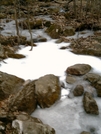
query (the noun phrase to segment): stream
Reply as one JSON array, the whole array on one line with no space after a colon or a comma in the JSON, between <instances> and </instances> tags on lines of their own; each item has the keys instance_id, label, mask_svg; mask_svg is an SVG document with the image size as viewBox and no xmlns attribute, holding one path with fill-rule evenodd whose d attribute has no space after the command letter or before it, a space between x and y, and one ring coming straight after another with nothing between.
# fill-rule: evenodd
<instances>
[{"instance_id":1,"label":"stream","mask_svg":"<svg viewBox=\"0 0 101 134\"><path fill-rule=\"evenodd\" d=\"M84 131L88 131L92 134L101 134L101 107L100 98L95 97L95 99L98 105L99 109L99 115L92 115L86 114L83 108L82 100L82 96L80 97L73 97L72 99L67 96L69 93L71 87L66 83L63 81L65 81L66 77L65 70L70 66L79 63L83 63L91 65L92 69L91 71L96 73L101 74L101 59L93 56L78 55L74 54L68 49L61 50L60 47L63 46L67 46L71 44L69 43L62 43L58 44L57 45L56 40L51 39L47 34L45 34L43 30L32 30L32 34L34 38L35 37L42 36L47 38L47 42L38 42L36 43L37 47L33 47L33 51L28 51L30 50L30 46L25 47L25 46L20 45L20 49L17 53L23 54L27 57L23 59L15 59L9 58L4 61L8 64L2 63L1 62L0 71L15 75L26 80L31 79L31 80L38 79L38 78L47 74L53 74L59 76L60 80L64 82L67 87L62 89L62 95L65 95L53 105L49 108L41 109L39 106L32 115L32 116L37 117L43 121L44 123L49 125L55 129L56 130L56 134L80 134L80 132ZM7 36L15 35L16 34L14 21L10 21L12 22L5 23L4 30L0 33ZM93 32L88 30L85 30L85 34L81 34L78 36L81 36L85 37L93 34ZM23 30L20 34L26 36L28 40L30 36L28 30ZM77 36L77 32L74 37L75 39ZM85 85L85 83L82 84Z\"/></svg>"}]
</instances>

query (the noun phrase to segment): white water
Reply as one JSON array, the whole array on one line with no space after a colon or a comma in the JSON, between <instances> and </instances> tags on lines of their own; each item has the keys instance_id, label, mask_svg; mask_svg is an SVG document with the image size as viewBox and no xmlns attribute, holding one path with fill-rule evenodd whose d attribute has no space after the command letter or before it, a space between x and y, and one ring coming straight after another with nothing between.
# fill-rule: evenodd
<instances>
[{"instance_id":1,"label":"white water","mask_svg":"<svg viewBox=\"0 0 101 134\"><path fill-rule=\"evenodd\" d=\"M66 43L56 44L55 41L48 38L48 41L43 43L36 43L37 45L38 46L33 48L33 51L29 51L31 47L25 47L21 46L21 50L17 52L26 55L26 58L18 60L16 59L9 58L4 61L8 63L7 64L3 63L0 67L0 71L7 72L7 73L15 75L22 78L26 80L29 79L36 79L44 75L49 74L53 74L59 76L60 76L60 78L64 80L65 78L65 72L66 68L77 63L84 63L88 64L92 66L92 70L100 74L101 74L101 62L100 58L99 58L92 56L77 55L72 53L68 50L59 50L60 46L67 46L70 44ZM43 109L38 108L32 115L37 117L39 118L45 123L55 128L56 132L56 134L80 134L81 131L88 131L92 133L90 134L101 134L101 107L100 98L95 98L98 104L100 113L98 116L95 116L86 114L82 106L82 97L76 97L71 99L67 97L65 97L60 100L53 105L53 106L49 108ZM14 33L15 33L15 28L13 22L5 26L5 30L1 32L3 33L2 34L6 35L9 30L10 35ZM39 36L41 34L42 36L42 31L37 31L35 36L35 32L33 35L35 37ZM68 89L63 89L63 94L68 94L70 89L66 88ZM27 30L23 30L22 35L26 35L28 38L28 32ZM44 36L46 36L45 33Z\"/></svg>"}]
</instances>

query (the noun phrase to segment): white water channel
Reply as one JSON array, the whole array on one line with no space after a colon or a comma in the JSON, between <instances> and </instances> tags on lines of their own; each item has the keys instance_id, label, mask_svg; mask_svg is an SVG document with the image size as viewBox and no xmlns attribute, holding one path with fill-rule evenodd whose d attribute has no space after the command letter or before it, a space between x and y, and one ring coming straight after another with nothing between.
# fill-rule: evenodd
<instances>
[{"instance_id":1,"label":"white water channel","mask_svg":"<svg viewBox=\"0 0 101 134\"><path fill-rule=\"evenodd\" d=\"M26 55L26 58L22 59L15 59L9 58L4 61L8 64L2 63L0 67L0 71L15 75L22 78L26 80L29 79L33 80L38 78L47 74L53 74L59 76L61 80L65 80L65 71L68 67L77 63L84 63L88 64L92 66L92 71L101 74L101 62L100 58L99 58L92 56L77 55L70 52L68 49L64 50L58 49L62 46L67 46L70 44L68 43L62 43L58 44L54 42L57 40L53 40L46 35L42 30L34 31L33 29L33 37L42 36L42 35L48 38L47 42L36 43L37 47L33 47L33 51L29 51L31 47L27 47L21 46L21 48L18 52L18 53ZM49 108L42 109L38 108L35 111L32 115L33 116L40 118L43 122L51 126L56 130L56 134L79 134L83 131L88 131L92 133L90 134L101 134L101 107L100 98L95 98L99 107L99 112L100 114L96 116L94 115L90 115L86 114L83 108L82 103L82 97L77 97L70 99L72 98L65 97L56 102L54 105ZM14 35L15 31L15 26L13 21L6 24L5 25L4 29L1 33L1 34L6 35ZM29 38L29 34L27 30L23 30L20 34L27 36L25 37ZM67 89L63 89L63 94L68 94L70 89L69 90L67 86ZM90 31L84 31L86 32L85 36L93 33Z\"/></svg>"}]
</instances>

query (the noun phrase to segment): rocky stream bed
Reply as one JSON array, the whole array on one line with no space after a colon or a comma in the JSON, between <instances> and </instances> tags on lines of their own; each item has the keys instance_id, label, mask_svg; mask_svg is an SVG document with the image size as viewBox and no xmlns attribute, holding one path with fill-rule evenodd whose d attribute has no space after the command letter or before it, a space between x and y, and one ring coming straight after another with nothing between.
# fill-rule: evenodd
<instances>
[{"instance_id":1,"label":"rocky stream bed","mask_svg":"<svg viewBox=\"0 0 101 134\"><path fill-rule=\"evenodd\" d=\"M0 71L0 134L59 134L58 129L61 129L62 134L101 134L101 105L100 101L101 93L101 75L94 72L92 66L88 64L83 63L79 63L68 67L64 71L65 75L65 79L63 80L60 79L61 77L54 74L47 74L37 79L30 79L26 80L17 76L7 73ZM70 8L67 9L67 1L50 1L46 2L42 1L35 1L35 3L29 6L30 10L30 28L33 30L42 30L41 36L33 35L33 50L35 46L36 48L38 42L47 42L50 38L50 40L55 39L55 44L66 43L70 43L70 45L60 47L59 50L68 50L76 54L87 55L94 56L100 59L101 57L101 26L100 22L101 18L99 18L99 22L95 19L88 15L86 19L81 21L79 17L75 19L73 15L72 8L72 4L70 4ZM14 21L14 9L13 5L1 5L0 8L0 46L0 65L7 64L5 59L11 58L15 59L19 59L26 58L26 56L17 52L21 49L21 45L25 47L31 46L30 38L26 35L24 30L28 30L28 20L26 19L28 12L28 8L21 4L19 13L20 11L19 27L21 33L19 45L18 42L18 38L16 34L14 35L16 31ZM45 115L43 112L43 117L37 114L39 109L50 109L56 105L58 105L58 101L61 104L62 108L66 109L70 109L69 115L67 111L67 116L71 116L67 122L67 118L58 117L59 113L55 113L56 117L59 120L60 124L67 123L67 127L66 130L62 130L61 125L60 125L57 130L48 123L48 121L42 121ZM85 34L83 30L87 30L90 29L93 34L86 37L80 37L81 33L83 35ZM68 94L62 96L61 91L70 89L69 90ZM65 97L64 102L67 107L63 107L61 100L62 97ZM73 132L71 128L69 131L69 125L68 121L72 127L74 122ZM74 118L80 119L79 124L75 122ZM76 32L78 34L77 38L73 38ZM59 123L55 122L55 117L54 116L54 126ZM86 118L90 118L90 124L88 123ZM11 25L13 31L8 30ZM73 115L72 111L75 111L75 115ZM59 111L62 115L60 108ZM93 24L93 29L91 28ZM66 127L66 124L63 125ZM66 113L64 113L66 117ZM95 122L94 124L91 122ZM10 24L13 23L13 25Z\"/></svg>"}]
</instances>

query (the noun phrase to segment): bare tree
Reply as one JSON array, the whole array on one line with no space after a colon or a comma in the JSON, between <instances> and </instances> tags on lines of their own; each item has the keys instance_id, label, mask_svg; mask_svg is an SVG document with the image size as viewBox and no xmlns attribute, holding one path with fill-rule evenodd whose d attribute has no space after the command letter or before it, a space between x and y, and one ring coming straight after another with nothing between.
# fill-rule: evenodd
<instances>
[{"instance_id":1,"label":"bare tree","mask_svg":"<svg viewBox=\"0 0 101 134\"><path fill-rule=\"evenodd\" d=\"M18 41L18 45L20 42L20 37L19 30L19 26L17 18L17 4L18 4L17 0L14 0L14 4L15 14L15 19L16 31Z\"/></svg>"}]
</instances>

